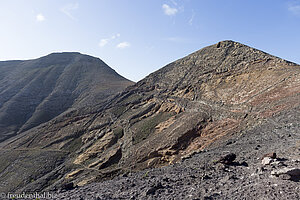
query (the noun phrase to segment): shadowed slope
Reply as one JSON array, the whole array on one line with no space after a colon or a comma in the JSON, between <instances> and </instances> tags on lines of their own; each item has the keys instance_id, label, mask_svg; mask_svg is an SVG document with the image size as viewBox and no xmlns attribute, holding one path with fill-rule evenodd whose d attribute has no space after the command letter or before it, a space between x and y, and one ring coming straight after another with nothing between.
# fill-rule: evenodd
<instances>
[{"instance_id":1,"label":"shadowed slope","mask_svg":"<svg viewBox=\"0 0 300 200\"><path fill-rule=\"evenodd\" d=\"M19 61L8 61L0 62L0 142L22 131L27 130L40 124L46 122L71 108L77 108L102 102L108 97L120 91L133 83L119 75L102 61L100 59L77 53L54 53L49 55L35 60Z\"/></svg>"}]
</instances>

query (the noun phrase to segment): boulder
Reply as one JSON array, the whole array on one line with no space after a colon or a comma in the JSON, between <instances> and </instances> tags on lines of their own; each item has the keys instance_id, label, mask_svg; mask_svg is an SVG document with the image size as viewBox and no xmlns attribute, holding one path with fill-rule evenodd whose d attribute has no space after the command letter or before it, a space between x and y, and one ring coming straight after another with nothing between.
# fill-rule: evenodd
<instances>
[{"instance_id":1,"label":"boulder","mask_svg":"<svg viewBox=\"0 0 300 200\"><path fill-rule=\"evenodd\" d=\"M300 168L289 168L288 167L281 169L272 171L271 174L271 175L278 176L276 177L282 176L289 175L290 179L290 180L299 181L300 179ZM289 176L285 176L287 177Z\"/></svg>"},{"instance_id":2,"label":"boulder","mask_svg":"<svg viewBox=\"0 0 300 200\"><path fill-rule=\"evenodd\" d=\"M275 159L277 158L277 154L274 152L270 152L272 153L268 153L264 155L263 155L262 159L267 158L265 157Z\"/></svg>"},{"instance_id":3,"label":"boulder","mask_svg":"<svg viewBox=\"0 0 300 200\"><path fill-rule=\"evenodd\" d=\"M226 155L221 157L217 162L218 163L226 164L229 165L233 163L233 162L236 158L236 154L232 153L230 153Z\"/></svg>"},{"instance_id":4,"label":"boulder","mask_svg":"<svg viewBox=\"0 0 300 200\"><path fill-rule=\"evenodd\" d=\"M262 160L262 165L269 165L275 160L269 157L264 157Z\"/></svg>"}]
</instances>

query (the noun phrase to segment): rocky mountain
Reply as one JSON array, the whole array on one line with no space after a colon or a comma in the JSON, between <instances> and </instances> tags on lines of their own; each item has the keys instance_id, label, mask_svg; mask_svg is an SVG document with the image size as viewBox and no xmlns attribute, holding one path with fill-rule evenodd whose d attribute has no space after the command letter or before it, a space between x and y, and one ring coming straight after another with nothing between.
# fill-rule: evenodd
<instances>
[{"instance_id":1,"label":"rocky mountain","mask_svg":"<svg viewBox=\"0 0 300 200\"><path fill-rule=\"evenodd\" d=\"M48 121L68 110L102 102L110 96L122 90L133 83L119 75L102 61L100 59L77 53L54 53L38 59L22 61L8 61L0 62L0 141L3 141L19 133L34 127L40 124Z\"/></svg>"},{"instance_id":2,"label":"rocky mountain","mask_svg":"<svg viewBox=\"0 0 300 200\"><path fill-rule=\"evenodd\" d=\"M271 168L260 169L261 160L257 159L266 153L275 152L283 157L281 165L272 168L287 166L296 167L300 157L299 150L300 133L299 120L300 66L261 51L233 41L223 41L204 48L172 63L153 73L108 101L92 108L82 109L67 113L35 128L27 131L10 141L2 145L0 157L0 191L22 191L70 189L74 186L82 187L71 192L61 193L58 199L81 199L87 197L91 199L118 199L122 198L157 199L183 198L187 194L191 195L186 199L205 198L210 199L227 198L231 195L237 194L231 198L245 198L246 192L256 191L267 192L272 190L262 190L260 186L275 184L269 177ZM281 189L289 191L298 188L292 180L291 187L280 182ZM110 181L104 181L122 174L126 174ZM228 157L219 158L225 153L230 153ZM89 185L90 182L106 182ZM134 171L147 170L139 173ZM278 196L283 195L277 190Z\"/></svg>"}]
</instances>

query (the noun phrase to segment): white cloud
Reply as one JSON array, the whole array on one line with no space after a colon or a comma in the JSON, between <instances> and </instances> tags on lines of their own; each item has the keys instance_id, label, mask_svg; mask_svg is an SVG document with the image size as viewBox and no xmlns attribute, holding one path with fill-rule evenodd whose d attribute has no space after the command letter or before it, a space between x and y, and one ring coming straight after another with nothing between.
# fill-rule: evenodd
<instances>
[{"instance_id":1,"label":"white cloud","mask_svg":"<svg viewBox=\"0 0 300 200\"><path fill-rule=\"evenodd\" d=\"M169 16L175 15L178 11L178 9L177 8L173 8L166 4L163 4L162 7L164 11L165 14Z\"/></svg>"},{"instance_id":2,"label":"white cloud","mask_svg":"<svg viewBox=\"0 0 300 200\"><path fill-rule=\"evenodd\" d=\"M99 45L100 47L104 47L106 45L111 41L120 37L121 36L119 32L118 34L114 35L109 38L104 38L100 40Z\"/></svg>"},{"instance_id":3,"label":"white cloud","mask_svg":"<svg viewBox=\"0 0 300 200\"><path fill-rule=\"evenodd\" d=\"M74 11L78 9L79 8L79 4L77 3L71 3L66 5L60 9L61 11L62 12L70 18L74 20L75 19L73 15L72 16L72 11Z\"/></svg>"},{"instance_id":4,"label":"white cloud","mask_svg":"<svg viewBox=\"0 0 300 200\"><path fill-rule=\"evenodd\" d=\"M300 15L300 5L298 4L291 4L288 6L288 10L294 14L296 15Z\"/></svg>"},{"instance_id":5,"label":"white cloud","mask_svg":"<svg viewBox=\"0 0 300 200\"><path fill-rule=\"evenodd\" d=\"M41 22L45 20L44 14L43 16L40 12L40 14L36 15L36 20L39 22Z\"/></svg>"},{"instance_id":6,"label":"white cloud","mask_svg":"<svg viewBox=\"0 0 300 200\"><path fill-rule=\"evenodd\" d=\"M119 43L116 47L120 49L122 49L130 47L132 45L128 42L123 42Z\"/></svg>"},{"instance_id":7,"label":"white cloud","mask_svg":"<svg viewBox=\"0 0 300 200\"><path fill-rule=\"evenodd\" d=\"M108 42L110 40L106 39L101 39L99 43L100 48L101 47L104 47Z\"/></svg>"}]
</instances>

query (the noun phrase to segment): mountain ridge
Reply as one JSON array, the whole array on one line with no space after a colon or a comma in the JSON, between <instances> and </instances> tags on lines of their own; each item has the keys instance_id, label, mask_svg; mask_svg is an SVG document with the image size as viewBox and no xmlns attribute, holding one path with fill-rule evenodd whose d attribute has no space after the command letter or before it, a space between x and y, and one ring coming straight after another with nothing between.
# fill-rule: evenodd
<instances>
[{"instance_id":1,"label":"mountain ridge","mask_svg":"<svg viewBox=\"0 0 300 200\"><path fill-rule=\"evenodd\" d=\"M239 145L239 138L244 137L246 141L250 140L251 132L264 126L261 141L268 136L266 129L283 116L288 116L299 108L299 78L300 70L299 65L283 60L247 46L231 41L224 41L200 50L174 62L148 76L105 102L95 107L69 113L48 122L26 132L20 137L2 147L3 155L0 159L0 163L8 163L4 172L0 173L0 185L5 189L24 191L37 190L58 190L65 182L80 186L95 182L110 179L115 176L145 169L160 167L176 163L199 153L225 147L227 142L234 141ZM40 175L36 175L29 167L23 179L17 175L25 172L20 167L14 166L10 163L16 162L20 163L24 162L23 153L29 161L36 164ZM244 148L248 150L243 157L251 164L257 166L253 157L262 151L250 151L254 147L250 145ZM51 155L51 159L46 165L37 161ZM20 183L17 187L12 183L4 186L10 178L14 178L15 182ZM295 121L290 116L289 123L296 129ZM213 155L219 155L221 151L216 152L212 151L209 159L213 159ZM12 162L4 159L9 155L14 158ZM292 137L297 139L299 135L295 132ZM204 161L209 163L208 158L202 157ZM232 150L237 151L242 151L239 147ZM33 176L35 181L29 182Z\"/></svg>"},{"instance_id":2,"label":"mountain ridge","mask_svg":"<svg viewBox=\"0 0 300 200\"><path fill-rule=\"evenodd\" d=\"M97 58L77 53L53 53L41 58L23 61L0 62L0 69L2 74L0 92L0 123L3 131L8 126L8 135L21 131L27 130L41 123L49 120L61 113L72 107L76 108L95 103L100 102L109 96L120 91L133 83L117 74L116 71L107 66L103 61ZM111 85L107 84L108 79L111 79Z\"/></svg>"}]
</instances>

